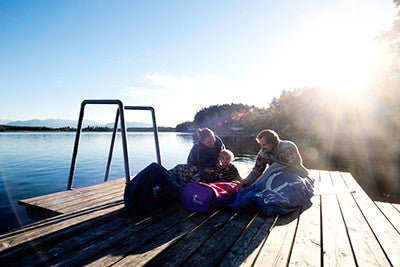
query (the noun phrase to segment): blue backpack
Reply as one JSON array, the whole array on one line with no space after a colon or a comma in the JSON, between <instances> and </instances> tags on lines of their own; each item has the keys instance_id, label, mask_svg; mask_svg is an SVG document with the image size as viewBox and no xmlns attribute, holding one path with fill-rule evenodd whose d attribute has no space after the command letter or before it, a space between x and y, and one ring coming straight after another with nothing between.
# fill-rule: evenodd
<instances>
[{"instance_id":1,"label":"blue backpack","mask_svg":"<svg viewBox=\"0 0 400 267\"><path fill-rule=\"evenodd\" d=\"M125 209L132 214L140 214L152 211L158 208L166 206L178 198L178 193L176 192L171 184L168 171L162 166L156 163L152 163L141 171L131 180L126 185L124 193L124 199Z\"/></svg>"},{"instance_id":2,"label":"blue backpack","mask_svg":"<svg viewBox=\"0 0 400 267\"><path fill-rule=\"evenodd\" d=\"M234 211L251 207L255 207L267 216L274 216L278 214L284 214L292 212L299 207L304 205L309 202L314 193L313 188L314 184L312 179L308 177L302 177L294 173L287 170L276 172L266 177L262 177L252 186L238 193L235 197L234 202L227 206Z\"/></svg>"}]
</instances>

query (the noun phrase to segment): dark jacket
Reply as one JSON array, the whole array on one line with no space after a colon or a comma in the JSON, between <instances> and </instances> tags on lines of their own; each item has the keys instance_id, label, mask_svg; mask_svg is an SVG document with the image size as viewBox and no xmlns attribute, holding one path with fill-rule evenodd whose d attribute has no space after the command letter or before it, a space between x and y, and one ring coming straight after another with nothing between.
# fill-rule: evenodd
<instances>
[{"instance_id":1,"label":"dark jacket","mask_svg":"<svg viewBox=\"0 0 400 267\"><path fill-rule=\"evenodd\" d=\"M234 181L239 181L242 179L236 166L231 163L232 164L229 164L227 168L223 167L222 165L218 165L214 171L213 177L214 176L216 181L220 180L223 181L229 182Z\"/></svg>"},{"instance_id":2,"label":"dark jacket","mask_svg":"<svg viewBox=\"0 0 400 267\"><path fill-rule=\"evenodd\" d=\"M218 157L221 150L226 148L225 147L222 140L216 135L216 143L214 147L210 148L206 146L199 141L194 144L190 152L187 160L187 164L195 166L201 170L205 168L215 168L219 163Z\"/></svg>"}]
</instances>

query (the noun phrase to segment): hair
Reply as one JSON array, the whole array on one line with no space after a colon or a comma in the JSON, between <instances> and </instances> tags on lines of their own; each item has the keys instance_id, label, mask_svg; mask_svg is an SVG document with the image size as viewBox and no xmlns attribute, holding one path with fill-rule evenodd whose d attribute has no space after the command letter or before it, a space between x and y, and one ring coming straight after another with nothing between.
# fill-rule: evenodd
<instances>
[{"instance_id":1,"label":"hair","mask_svg":"<svg viewBox=\"0 0 400 267\"><path fill-rule=\"evenodd\" d=\"M234 160L234 156L233 152L227 149L224 149L220 151L219 155L219 159L221 159L224 155L229 157L230 158L230 162L232 162Z\"/></svg>"},{"instance_id":2,"label":"hair","mask_svg":"<svg viewBox=\"0 0 400 267\"><path fill-rule=\"evenodd\" d=\"M198 128L196 132L198 137L201 142L203 142L206 138L211 137L214 139L215 139L215 135L213 131L211 129L207 128Z\"/></svg>"},{"instance_id":3,"label":"hair","mask_svg":"<svg viewBox=\"0 0 400 267\"><path fill-rule=\"evenodd\" d=\"M279 136L275 131L268 129L264 130L263 130L257 135L256 140L258 141L263 138L264 138L267 144L271 144L276 145L278 144L280 140Z\"/></svg>"}]
</instances>

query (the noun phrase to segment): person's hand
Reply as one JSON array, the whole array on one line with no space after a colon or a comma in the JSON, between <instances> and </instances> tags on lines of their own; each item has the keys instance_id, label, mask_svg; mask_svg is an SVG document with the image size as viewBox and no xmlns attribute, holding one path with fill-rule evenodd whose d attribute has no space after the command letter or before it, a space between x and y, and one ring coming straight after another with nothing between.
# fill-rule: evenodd
<instances>
[{"instance_id":1,"label":"person's hand","mask_svg":"<svg viewBox=\"0 0 400 267\"><path fill-rule=\"evenodd\" d=\"M237 184L241 185L241 181L235 180L231 181L236 184Z\"/></svg>"},{"instance_id":2,"label":"person's hand","mask_svg":"<svg viewBox=\"0 0 400 267\"><path fill-rule=\"evenodd\" d=\"M204 171L208 174L210 175L215 171L209 168L204 168Z\"/></svg>"}]
</instances>

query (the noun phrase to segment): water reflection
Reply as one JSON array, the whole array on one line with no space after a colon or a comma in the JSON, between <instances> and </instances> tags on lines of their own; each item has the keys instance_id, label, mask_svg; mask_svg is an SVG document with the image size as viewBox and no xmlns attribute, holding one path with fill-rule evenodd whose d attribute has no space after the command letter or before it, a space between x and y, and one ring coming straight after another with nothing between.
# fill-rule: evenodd
<instances>
[{"instance_id":1,"label":"water reflection","mask_svg":"<svg viewBox=\"0 0 400 267\"><path fill-rule=\"evenodd\" d=\"M187 142L193 141L193 139L194 135L190 133L176 133L176 135L177 139L181 139L182 141Z\"/></svg>"},{"instance_id":2,"label":"water reflection","mask_svg":"<svg viewBox=\"0 0 400 267\"><path fill-rule=\"evenodd\" d=\"M259 144L255 141L255 136L245 135L237 135L235 136L232 135L228 136L222 136L222 138L224 142L226 147L232 151L236 156L241 156L254 157L254 155L256 155L260 148Z\"/></svg>"}]
</instances>

